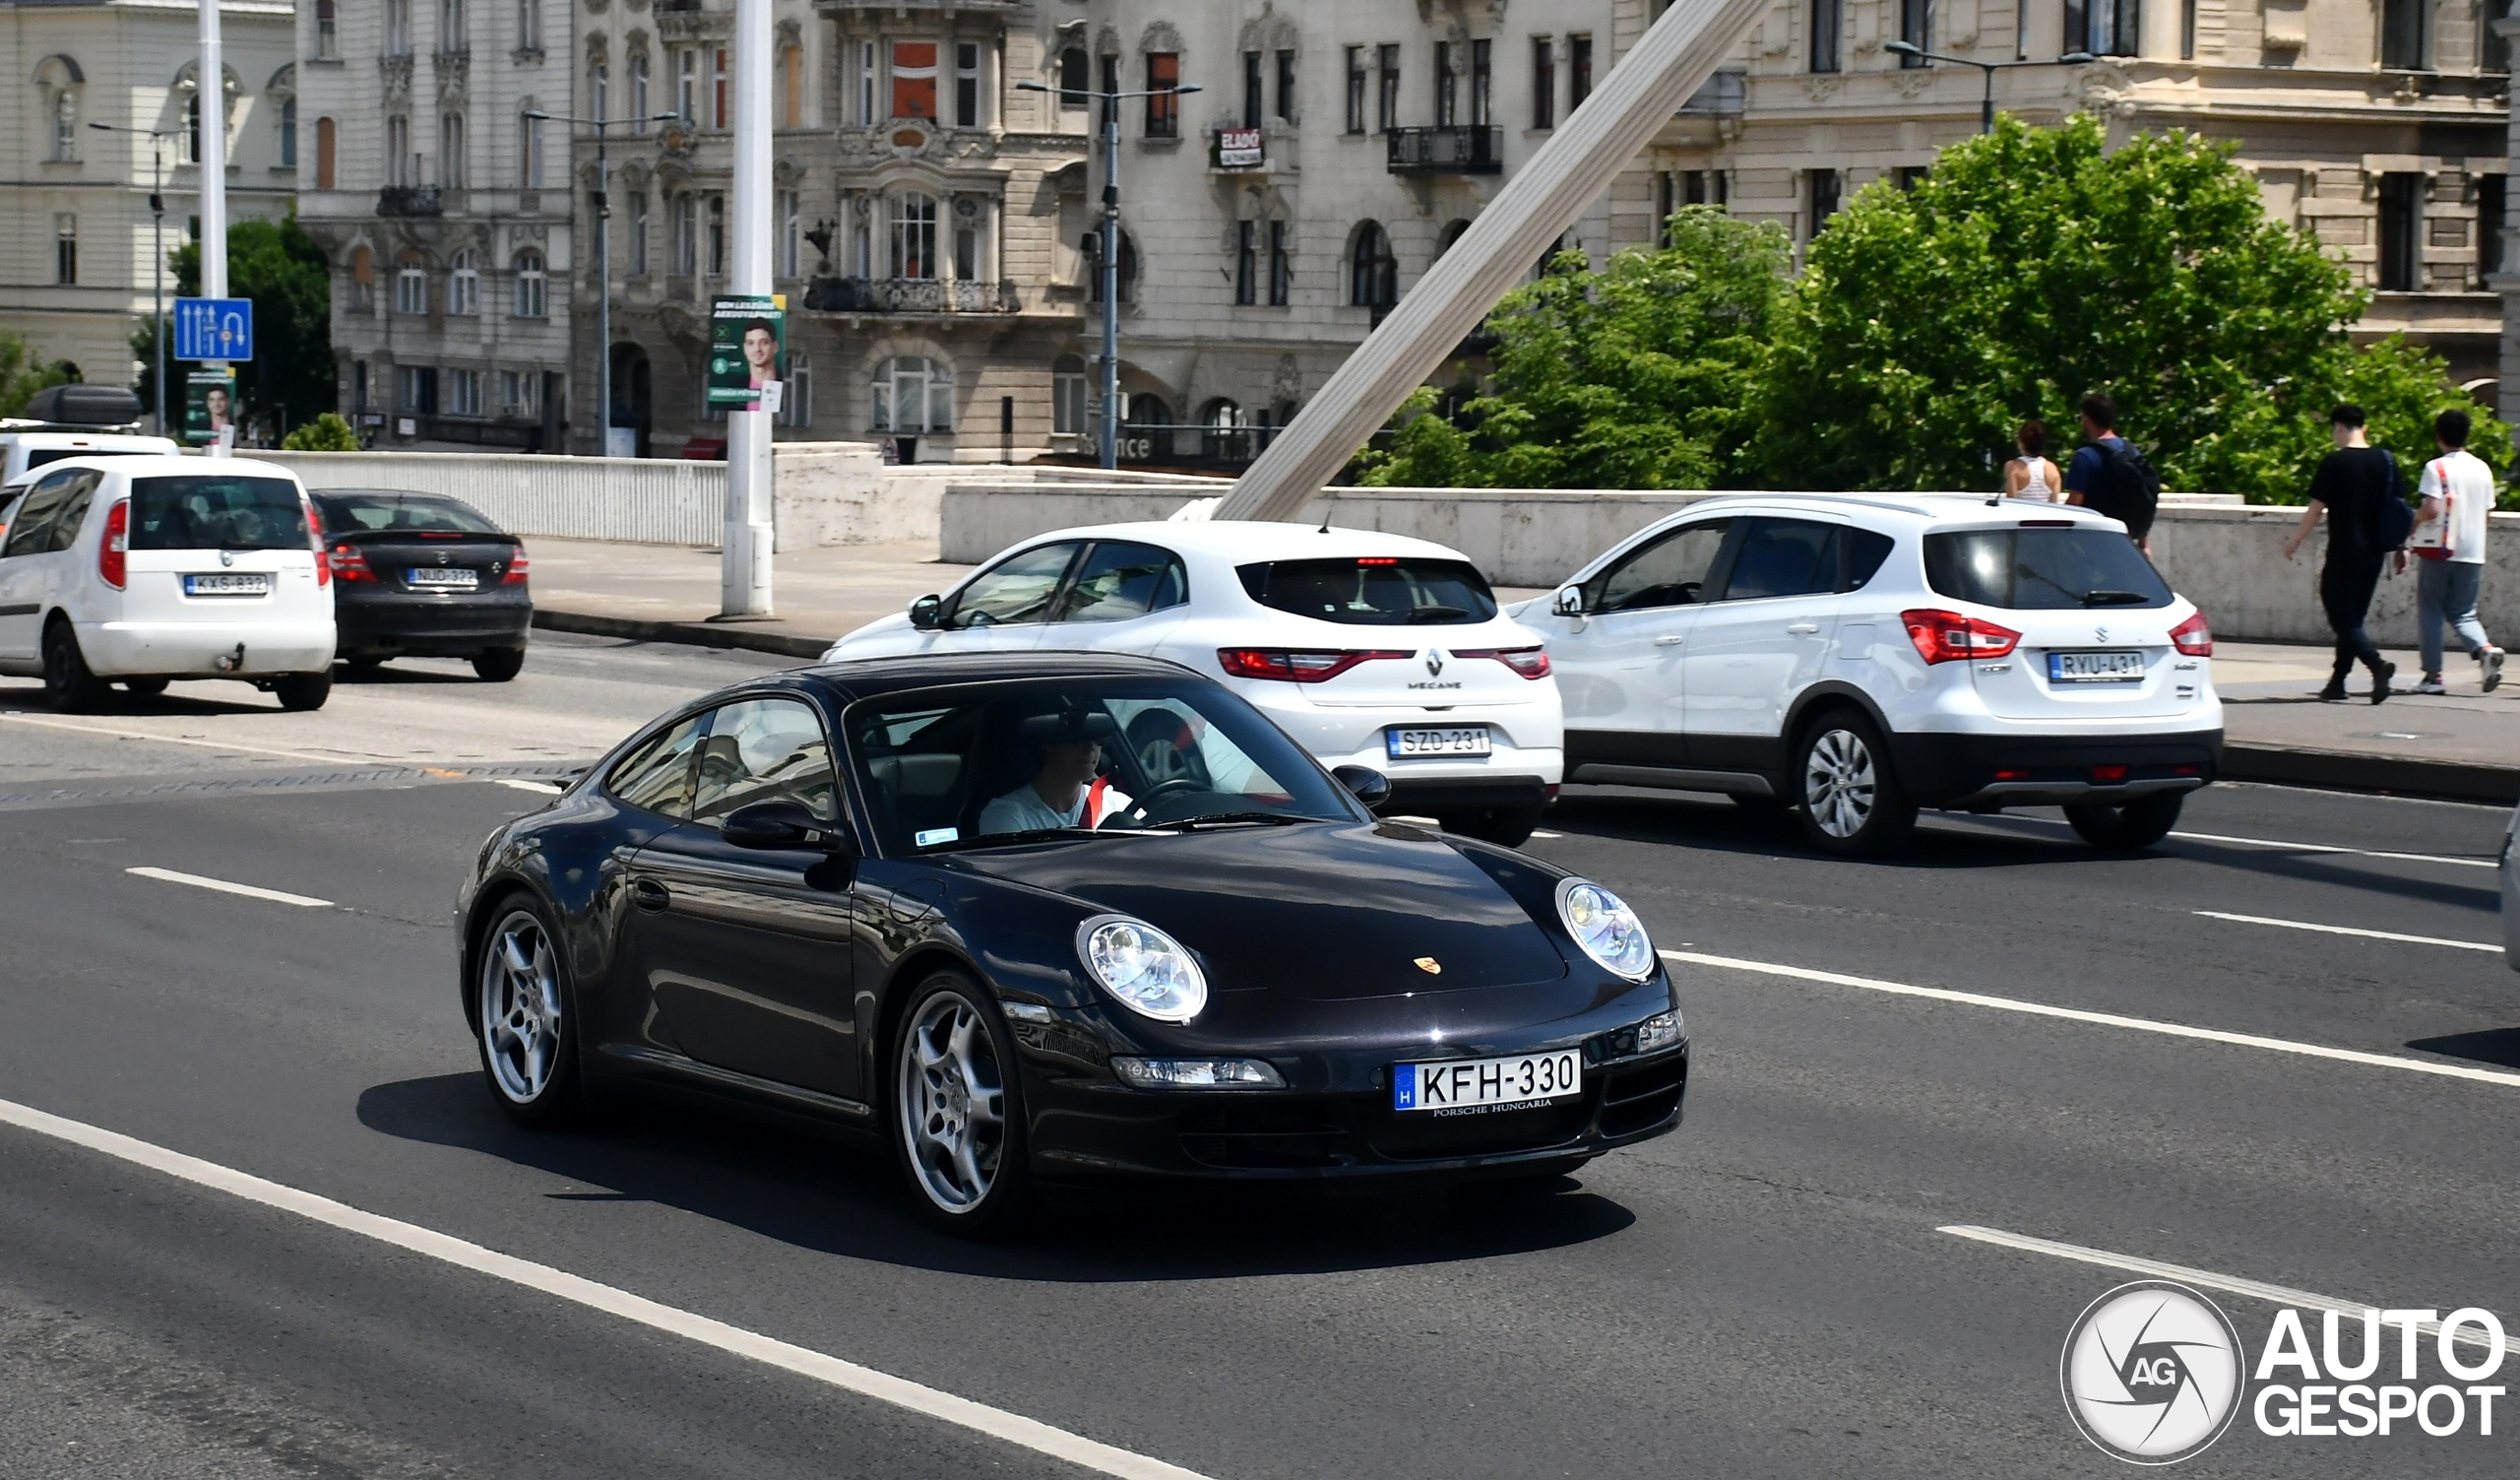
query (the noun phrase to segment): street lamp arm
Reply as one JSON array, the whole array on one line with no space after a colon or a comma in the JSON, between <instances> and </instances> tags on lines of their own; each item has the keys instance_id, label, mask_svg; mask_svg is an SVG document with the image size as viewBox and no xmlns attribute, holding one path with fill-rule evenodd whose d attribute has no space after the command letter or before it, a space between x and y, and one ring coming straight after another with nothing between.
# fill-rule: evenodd
<instances>
[{"instance_id":1,"label":"street lamp arm","mask_svg":"<svg viewBox=\"0 0 2520 1480\"><path fill-rule=\"evenodd\" d=\"M1113 99L1185 95L1204 92L1202 85L1184 85L1174 88L1106 92L1100 90L1088 90L1082 95L1093 98ZM1020 80L1015 84L1016 90L1033 93L1047 93L1062 91L1035 80Z\"/></svg>"}]
</instances>

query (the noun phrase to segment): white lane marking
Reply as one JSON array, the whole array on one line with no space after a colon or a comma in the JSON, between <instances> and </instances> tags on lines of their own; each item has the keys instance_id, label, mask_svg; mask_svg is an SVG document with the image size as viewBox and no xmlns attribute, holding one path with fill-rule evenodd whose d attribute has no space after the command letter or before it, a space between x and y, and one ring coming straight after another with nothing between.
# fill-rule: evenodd
<instances>
[{"instance_id":1,"label":"white lane marking","mask_svg":"<svg viewBox=\"0 0 2520 1480\"><path fill-rule=\"evenodd\" d=\"M335 904L330 900L152 867L134 867L124 870L132 875L300 907L330 908Z\"/></svg>"},{"instance_id":2,"label":"white lane marking","mask_svg":"<svg viewBox=\"0 0 2520 1480\"><path fill-rule=\"evenodd\" d=\"M529 779L509 778L493 778L495 784L543 795L559 795L566 789L556 784Z\"/></svg>"},{"instance_id":3,"label":"white lane marking","mask_svg":"<svg viewBox=\"0 0 2520 1480\"><path fill-rule=\"evenodd\" d=\"M1960 991L1910 985L1817 970L1695 952L1663 950L1666 959L1945 1001L2132 1030L2404 1070L2520 1087L2520 1073L2443 1063L2115 1014L2084 1010Z\"/></svg>"},{"instance_id":4,"label":"white lane marking","mask_svg":"<svg viewBox=\"0 0 2520 1480\"><path fill-rule=\"evenodd\" d=\"M969 1430L1121 1480L1207 1480L1200 1473L1102 1443L1032 1419L667 1305L556 1268L510 1255L428 1228L381 1215L133 1137L1 1099L0 1122L350 1233L533 1290Z\"/></svg>"},{"instance_id":5,"label":"white lane marking","mask_svg":"<svg viewBox=\"0 0 2520 1480\"><path fill-rule=\"evenodd\" d=\"M2351 847L2182 831L2174 831L2167 836L2174 839L2259 848L2270 850L2350 855L2392 861L2426 863L2486 869L2497 869L2497 861L2489 859L2370 850ZM2055 827L2071 826L2062 819L2024 815L2006 819Z\"/></svg>"},{"instance_id":6,"label":"white lane marking","mask_svg":"<svg viewBox=\"0 0 2520 1480\"><path fill-rule=\"evenodd\" d=\"M1983 1227L1951 1224L1935 1231L1976 1242L2228 1292L2277 1305L2326 1311L2359 1318L2377 1307L2245 1278ZM2463 1323L2453 1340L2493 1351L2497 1343L2482 1331ZM2520 1339L2506 1334L2498 1344L2505 1354L2520 1354ZM2416 1328L2426 1335L2438 1335L2440 1321L2417 1321Z\"/></svg>"},{"instance_id":7,"label":"white lane marking","mask_svg":"<svg viewBox=\"0 0 2520 1480\"><path fill-rule=\"evenodd\" d=\"M2505 948L2499 943L2477 942L2223 912L2199 910L2191 912L2196 916L2239 923L2407 943L2425 944L2488 952L2500 952Z\"/></svg>"},{"instance_id":8,"label":"white lane marking","mask_svg":"<svg viewBox=\"0 0 2520 1480\"><path fill-rule=\"evenodd\" d=\"M0 712L0 720L40 727L164 743L278 756L336 764L388 758L360 752L314 752L181 737L174 737L47 719L12 712Z\"/></svg>"},{"instance_id":9,"label":"white lane marking","mask_svg":"<svg viewBox=\"0 0 2520 1480\"><path fill-rule=\"evenodd\" d=\"M1535 829L1529 836L1534 839L1546 840L1561 840L1565 835L1561 833L1546 830Z\"/></svg>"}]
</instances>

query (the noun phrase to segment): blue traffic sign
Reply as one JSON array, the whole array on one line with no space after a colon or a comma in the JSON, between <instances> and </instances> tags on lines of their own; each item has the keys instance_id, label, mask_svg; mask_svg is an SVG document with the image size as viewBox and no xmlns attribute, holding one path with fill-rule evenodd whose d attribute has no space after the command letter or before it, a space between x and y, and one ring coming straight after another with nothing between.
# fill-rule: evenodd
<instances>
[{"instance_id":1,"label":"blue traffic sign","mask_svg":"<svg viewBox=\"0 0 2520 1480\"><path fill-rule=\"evenodd\" d=\"M172 355L179 360L218 361L243 361L253 359L253 304L249 298L178 297L174 303Z\"/></svg>"}]
</instances>

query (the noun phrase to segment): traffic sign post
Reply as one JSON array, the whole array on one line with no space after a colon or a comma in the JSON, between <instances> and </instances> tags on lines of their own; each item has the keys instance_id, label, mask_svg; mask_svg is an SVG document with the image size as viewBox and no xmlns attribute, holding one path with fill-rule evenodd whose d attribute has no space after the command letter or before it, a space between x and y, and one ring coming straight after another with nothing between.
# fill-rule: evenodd
<instances>
[{"instance_id":1,"label":"traffic sign post","mask_svg":"<svg viewBox=\"0 0 2520 1480\"><path fill-rule=\"evenodd\" d=\"M253 305L251 299L220 297L178 297L175 302L173 330L173 355L180 360L207 361L247 361L253 358Z\"/></svg>"}]
</instances>

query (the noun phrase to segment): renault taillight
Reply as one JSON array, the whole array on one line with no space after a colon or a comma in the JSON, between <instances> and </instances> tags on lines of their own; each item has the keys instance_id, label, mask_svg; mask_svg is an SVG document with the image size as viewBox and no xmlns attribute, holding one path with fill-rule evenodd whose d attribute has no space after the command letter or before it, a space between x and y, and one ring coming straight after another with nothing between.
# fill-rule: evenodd
<instances>
[{"instance_id":1,"label":"renault taillight","mask_svg":"<svg viewBox=\"0 0 2520 1480\"><path fill-rule=\"evenodd\" d=\"M1323 682L1364 662L1379 660L1406 660L1414 655L1407 651L1377 650L1292 650L1249 648L1219 649L1219 664L1228 676L1300 682Z\"/></svg>"}]
</instances>

